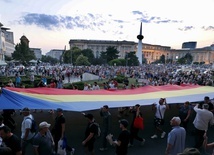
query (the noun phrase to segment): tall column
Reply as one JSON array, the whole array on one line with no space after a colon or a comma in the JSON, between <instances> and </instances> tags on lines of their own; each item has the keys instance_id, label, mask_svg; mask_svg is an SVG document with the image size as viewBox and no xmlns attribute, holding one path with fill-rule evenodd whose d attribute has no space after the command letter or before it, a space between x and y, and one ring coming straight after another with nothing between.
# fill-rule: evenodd
<instances>
[{"instance_id":1,"label":"tall column","mask_svg":"<svg viewBox=\"0 0 214 155\"><path fill-rule=\"evenodd\" d=\"M138 58L139 62L139 65L142 65L143 54L142 51L142 40L144 37L142 34L142 23L141 21L140 29L140 33L137 37L138 41L139 39L138 43L138 47L137 54L136 54Z\"/></svg>"}]
</instances>

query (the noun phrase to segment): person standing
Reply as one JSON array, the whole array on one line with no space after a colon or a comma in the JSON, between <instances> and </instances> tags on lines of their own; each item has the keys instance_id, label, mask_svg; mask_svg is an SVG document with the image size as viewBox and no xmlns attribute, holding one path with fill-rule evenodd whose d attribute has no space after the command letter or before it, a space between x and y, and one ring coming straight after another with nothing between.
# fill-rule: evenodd
<instances>
[{"instance_id":1,"label":"person standing","mask_svg":"<svg viewBox=\"0 0 214 155\"><path fill-rule=\"evenodd\" d=\"M129 123L128 122L126 119L123 119L119 121L120 125L120 129L122 130L117 139L118 140L113 141L113 145L117 146L116 147L116 154L119 155L127 155L128 151L128 146L130 138L130 133L127 129Z\"/></svg>"},{"instance_id":2,"label":"person standing","mask_svg":"<svg viewBox=\"0 0 214 155\"><path fill-rule=\"evenodd\" d=\"M85 136L83 142L82 140L82 145L83 145L85 149L85 153L88 154L93 155L95 154L94 149L94 144L96 139L95 138L96 131L97 129L96 125L94 124L95 120L93 115L91 114L86 114L86 116L83 112L83 115L88 119L88 123L85 131Z\"/></svg>"},{"instance_id":3,"label":"person standing","mask_svg":"<svg viewBox=\"0 0 214 155\"><path fill-rule=\"evenodd\" d=\"M187 127L189 120L190 115L191 113L191 109L190 104L187 100L184 104L185 105L180 106L179 111L179 116L181 120L181 126L184 127L184 128L187 132Z\"/></svg>"},{"instance_id":4,"label":"person standing","mask_svg":"<svg viewBox=\"0 0 214 155\"><path fill-rule=\"evenodd\" d=\"M214 124L214 120L213 113L208 110L209 109L209 105L208 104L204 104L202 105L202 109L198 108L199 104L195 104L197 105L193 108L196 113L196 114L195 118L193 122L195 129L195 146L193 147L198 148L200 148L202 146L203 142L203 137L204 133L208 130L208 126L209 124L212 125Z\"/></svg>"},{"instance_id":5,"label":"person standing","mask_svg":"<svg viewBox=\"0 0 214 155\"><path fill-rule=\"evenodd\" d=\"M49 127L52 125L45 122L41 122L39 125L39 131L35 136L33 142L34 149L35 153L35 155L52 155L53 151L53 147L54 143L53 138L49 130Z\"/></svg>"},{"instance_id":6,"label":"person standing","mask_svg":"<svg viewBox=\"0 0 214 155\"><path fill-rule=\"evenodd\" d=\"M172 129L168 135L167 141L167 145L165 155L176 155L184 150L185 148L186 132L184 128L182 127L180 127L181 119L178 117L173 117L170 122L170 124L172 127Z\"/></svg>"},{"instance_id":7,"label":"person standing","mask_svg":"<svg viewBox=\"0 0 214 155\"><path fill-rule=\"evenodd\" d=\"M131 124L130 131L130 141L129 146L133 146L133 143L134 139L135 139L141 142L141 145L144 145L145 141L146 140L138 136L139 129L135 127L134 126L134 121L136 117L142 117L142 113L140 111L140 105L138 104L136 104L133 109L130 110L130 111L133 115L133 120Z\"/></svg>"},{"instance_id":8,"label":"person standing","mask_svg":"<svg viewBox=\"0 0 214 155\"><path fill-rule=\"evenodd\" d=\"M31 150L33 148L32 143L33 138L35 135L35 133L33 132L31 132L32 120L34 120L33 116L30 113L30 109L26 107L27 108L25 108L21 111L24 117L23 122L22 120L21 131L22 149L22 154L24 155L29 153L26 152L31 152L28 150Z\"/></svg>"},{"instance_id":9,"label":"person standing","mask_svg":"<svg viewBox=\"0 0 214 155\"><path fill-rule=\"evenodd\" d=\"M12 133L14 131L16 127L16 123L14 119L11 117L15 114L15 110L13 109L4 109L2 115L4 118L4 124L10 128Z\"/></svg>"},{"instance_id":10,"label":"person standing","mask_svg":"<svg viewBox=\"0 0 214 155\"><path fill-rule=\"evenodd\" d=\"M103 151L107 150L107 143L106 136L110 133L111 123L111 112L110 114L108 105L104 105L101 109L100 111L100 115L103 119L102 130L102 147L98 150Z\"/></svg>"},{"instance_id":11,"label":"person standing","mask_svg":"<svg viewBox=\"0 0 214 155\"><path fill-rule=\"evenodd\" d=\"M22 155L21 142L21 140L14 134L13 134L8 126L4 126L0 128L0 136L3 140L3 147L9 147L11 150L13 154L14 155Z\"/></svg>"},{"instance_id":12,"label":"person standing","mask_svg":"<svg viewBox=\"0 0 214 155\"><path fill-rule=\"evenodd\" d=\"M15 75L15 87L16 87L20 88L21 84L21 78L18 73Z\"/></svg>"},{"instance_id":13,"label":"person standing","mask_svg":"<svg viewBox=\"0 0 214 155\"><path fill-rule=\"evenodd\" d=\"M209 105L209 109L208 110L212 112L214 115L214 106L211 102L210 98L207 96L205 96L204 99L204 104L208 104Z\"/></svg>"},{"instance_id":14,"label":"person standing","mask_svg":"<svg viewBox=\"0 0 214 155\"><path fill-rule=\"evenodd\" d=\"M161 127L163 124L164 126L164 116L166 109L169 109L169 107L167 103L166 104L166 99L164 98L160 98L159 103L160 104L153 104L152 106L152 110L155 110L154 124L155 128L155 133L152 137L151 135L151 138L154 139L158 137L157 135L159 131L161 134L161 138L164 138L166 134L167 133L163 131Z\"/></svg>"},{"instance_id":15,"label":"person standing","mask_svg":"<svg viewBox=\"0 0 214 155\"><path fill-rule=\"evenodd\" d=\"M56 154L58 150L58 142L59 140L64 138L65 128L65 118L63 114L63 109L59 108L58 107L56 111L57 115L55 119L55 122L54 127L53 127L51 132L54 138L55 150Z\"/></svg>"}]
</instances>

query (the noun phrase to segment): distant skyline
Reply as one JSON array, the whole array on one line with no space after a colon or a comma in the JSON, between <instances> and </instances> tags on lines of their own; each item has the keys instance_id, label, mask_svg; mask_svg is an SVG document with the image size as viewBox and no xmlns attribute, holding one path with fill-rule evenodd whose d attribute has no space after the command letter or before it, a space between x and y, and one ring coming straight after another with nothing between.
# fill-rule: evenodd
<instances>
[{"instance_id":1,"label":"distant skyline","mask_svg":"<svg viewBox=\"0 0 214 155\"><path fill-rule=\"evenodd\" d=\"M41 48L43 55L53 49L64 49L65 45L67 50L69 48L69 39L76 39L99 40L117 40L121 41L124 40L138 42L137 37L140 30L140 22L142 22L142 33L145 38L141 41L144 43L166 46L176 49L180 49L183 42L193 41L197 41L197 48L208 46L214 43L214 19L213 12L214 0L197 0L178 0L175 1L169 0L88 0L33 0L0 0L0 22L6 27L10 28L14 35L14 42L15 44L19 43L22 35L24 35L29 39L31 48Z\"/></svg>"}]
</instances>

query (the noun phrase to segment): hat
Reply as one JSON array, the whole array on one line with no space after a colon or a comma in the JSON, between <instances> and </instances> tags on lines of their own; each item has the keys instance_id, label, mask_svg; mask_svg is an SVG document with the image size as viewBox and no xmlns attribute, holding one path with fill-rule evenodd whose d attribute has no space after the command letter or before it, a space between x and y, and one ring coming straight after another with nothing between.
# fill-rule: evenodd
<instances>
[{"instance_id":1,"label":"hat","mask_svg":"<svg viewBox=\"0 0 214 155\"><path fill-rule=\"evenodd\" d=\"M141 105L137 104L134 106L141 107L139 106Z\"/></svg>"},{"instance_id":2,"label":"hat","mask_svg":"<svg viewBox=\"0 0 214 155\"><path fill-rule=\"evenodd\" d=\"M40 128L45 128L45 127L49 128L51 125L52 124L48 124L48 123L44 121L45 122L41 122L39 125Z\"/></svg>"},{"instance_id":3,"label":"hat","mask_svg":"<svg viewBox=\"0 0 214 155\"><path fill-rule=\"evenodd\" d=\"M56 111L59 112L63 112L63 109L59 108L58 107Z\"/></svg>"},{"instance_id":4,"label":"hat","mask_svg":"<svg viewBox=\"0 0 214 155\"><path fill-rule=\"evenodd\" d=\"M26 107L24 108L23 108L21 112L30 112L30 109Z\"/></svg>"},{"instance_id":5,"label":"hat","mask_svg":"<svg viewBox=\"0 0 214 155\"><path fill-rule=\"evenodd\" d=\"M119 123L123 125L124 127L128 127L128 123L129 124L127 120L126 119L123 119L119 120Z\"/></svg>"},{"instance_id":6,"label":"hat","mask_svg":"<svg viewBox=\"0 0 214 155\"><path fill-rule=\"evenodd\" d=\"M182 152L184 153L180 153L177 155L200 155L200 153L198 149L194 148L187 148Z\"/></svg>"},{"instance_id":7,"label":"hat","mask_svg":"<svg viewBox=\"0 0 214 155\"><path fill-rule=\"evenodd\" d=\"M95 117L91 114L86 114L85 117L91 120Z\"/></svg>"}]
</instances>

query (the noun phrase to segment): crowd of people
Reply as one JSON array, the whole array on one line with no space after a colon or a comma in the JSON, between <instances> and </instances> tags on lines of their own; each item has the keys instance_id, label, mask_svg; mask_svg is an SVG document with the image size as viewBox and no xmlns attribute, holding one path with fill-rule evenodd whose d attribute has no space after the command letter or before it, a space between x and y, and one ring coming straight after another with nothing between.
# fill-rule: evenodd
<instances>
[{"instance_id":1,"label":"crowd of people","mask_svg":"<svg viewBox=\"0 0 214 155\"><path fill-rule=\"evenodd\" d=\"M103 82L103 89L118 89L118 83L114 79L117 75L121 75L125 76L124 85L123 89L134 88L135 86L129 84L128 77L136 78L136 80L143 79L141 85L151 85L155 86L171 84L178 84L176 85L186 84L214 86L214 73L212 70L210 65L204 65L203 67L199 68L193 65L189 66L179 66L171 64L165 65L146 65L129 67L121 66L89 66L74 67L60 66L48 68L42 67L37 67L30 75L30 80L34 83L34 75L42 75L41 81L36 85L40 87L63 88L64 81L70 82L74 76L79 78L81 82L83 79L83 73L90 73L98 76L100 81L103 79L109 79L109 83ZM0 146L0 154L9 154L24 155L28 152L33 152L37 155L51 155L58 152L59 147L58 142L64 138L66 132L65 127L66 120L63 114L63 110L59 108L56 111L57 115L53 127L49 123L44 121L39 123L39 130L36 132L32 132L31 129L34 118L30 111L28 108L24 108L21 112L24 117L21 126L21 139L12 133L16 126L15 122L12 118L14 111L3 110L3 114L0 118ZM174 116L170 122L172 129L168 134L167 139L166 149L163 154L168 155L187 154L192 151L200 154L199 150L203 147L204 149L214 148L214 144L207 141L208 137L207 132L209 129L209 125L214 125L214 111L213 104L208 96L205 95L204 102L193 106L190 102L186 102L182 105L178 105L179 112L179 116ZM130 109L129 107L121 108L120 112L125 112L133 115L133 118L131 122L125 119L120 119L119 123L121 131L116 140L111 134L112 116L108 105L104 105L100 111L100 115L103 119L101 130L102 130L102 147L98 150L107 152L109 143L115 147L115 153L118 155L127 155L129 147L133 147L134 140L138 140L142 146L146 142L145 138L138 135L140 129L135 127L134 122L136 117L143 117L141 110L141 106L138 104ZM151 136L152 139L165 138L167 132L163 130L163 126L165 125L164 116L169 108L166 98L161 98L158 104L153 104L152 108L155 113L154 120L154 135ZM84 115L88 122L85 132L84 140L82 142L86 154L95 155L94 147L96 139L96 130L95 119L93 115L89 113ZM197 114L193 122L194 126L195 144L192 148L185 149L186 135L188 128L189 120L190 116L193 111ZM21 75L23 75L24 69L15 73L15 81L8 80L8 86L15 87L21 87ZM96 81L92 86L86 83L85 82L84 91L93 90L98 90L101 88ZM9 69L0 74L8 75L12 74ZM47 83L47 76L52 78L51 82ZM74 151L71 147L66 146L67 150Z\"/></svg>"},{"instance_id":2,"label":"crowd of people","mask_svg":"<svg viewBox=\"0 0 214 155\"><path fill-rule=\"evenodd\" d=\"M21 110L23 118L21 126L21 138L12 133L16 125L15 120L11 120L12 124L8 124L8 120L10 120L14 112L13 110L4 110L4 112L0 118L0 152L2 155L7 154L26 155L30 152L30 154L43 155L52 155L58 152L61 146L61 140L64 138L67 131L65 129L66 119L61 108L56 109L56 114L55 121L53 125L45 121L39 123L39 128L36 132L32 130L32 126L34 118L30 111L27 107ZM170 123L172 127L171 131L168 131L166 150L161 154L170 155L187 155L194 151L195 155L200 154L201 148L206 149L212 148L214 153L214 143L208 143L208 137L207 133L211 125L214 125L214 109L213 104L208 96L204 96L204 101L199 104L192 104L187 101L182 105L177 106L180 115L171 118ZM139 117L143 117L141 110L141 105L137 104L129 108L129 112L133 118L129 121L123 118L118 120L121 131L117 136L112 136L112 116L111 111L108 105L104 105L100 110L100 117L104 120L100 123L101 133L101 144L100 151L107 151L109 145L115 146L115 153L118 155L127 155L128 153L129 147L134 147L133 141L136 140L143 146L146 141L144 138L138 135L139 129L135 124L135 119ZM154 135L151 136L151 139L161 138L165 138L167 132L162 130L165 123L165 114L169 109L166 98L160 98L158 104L152 104L152 110L154 110ZM83 138L82 144L86 154L94 155L95 153L94 148L96 144L98 129L94 115L90 113L87 114L83 113L88 122L86 126L84 140ZM191 148L186 148L186 135L188 131L188 125L190 114L195 111L195 117L193 122L194 130L194 146ZM64 149L74 153L74 149L66 144Z\"/></svg>"},{"instance_id":3,"label":"crowd of people","mask_svg":"<svg viewBox=\"0 0 214 155\"><path fill-rule=\"evenodd\" d=\"M46 66L35 66L35 69L31 71L24 71L28 73L30 81L34 82L34 75L40 75L47 78L48 77L54 79L55 85L50 87L63 88L63 83L68 83L72 82L72 79L77 78L81 81L83 80L83 73L89 73L99 76L98 81L101 81L103 79L109 79L107 80L114 79L116 76L121 75L129 78L131 77L137 80L141 79L142 81L139 85L152 85L154 86L172 84L190 84L199 85L214 86L213 78L214 76L213 65L200 65L202 66L194 65L188 65L166 64L150 64L146 65L139 66L67 66L63 65L44 67ZM13 75L17 78L13 82L15 87L20 87L21 79L20 75L23 75L24 70L17 71L13 74L7 73L10 71L9 67L0 73L5 76ZM46 81L40 80L44 83L38 83L34 86L48 85ZM126 84L124 88L133 87ZM8 83L9 86L12 83ZM109 82L109 87L111 87Z\"/></svg>"}]
</instances>

